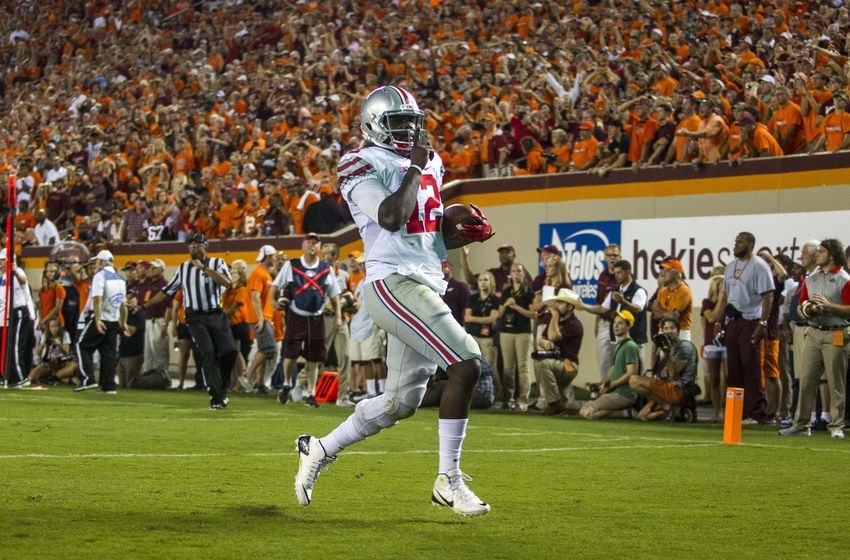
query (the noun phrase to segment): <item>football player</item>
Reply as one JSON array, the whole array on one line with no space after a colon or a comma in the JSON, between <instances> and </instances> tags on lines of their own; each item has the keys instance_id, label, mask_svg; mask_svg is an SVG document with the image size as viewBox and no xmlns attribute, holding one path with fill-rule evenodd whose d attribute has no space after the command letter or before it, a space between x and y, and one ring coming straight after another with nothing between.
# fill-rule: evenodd
<instances>
[{"instance_id":1,"label":"football player","mask_svg":"<svg viewBox=\"0 0 850 560\"><path fill-rule=\"evenodd\" d=\"M335 460L338 452L414 414L425 392L427 383L439 365L450 377L439 407L439 466L431 501L464 516L485 515L491 508L465 485L470 478L460 470L461 446L465 436L470 402L480 371L480 351L474 339L459 325L440 296L447 289L441 267L449 249L489 239L493 234L488 219L473 205L470 216L462 221L458 235L442 236L443 205L440 195L444 171L440 157L430 147L421 128L425 117L413 96L401 87L379 87L367 96L361 108L361 129L365 138L364 145L343 155L338 166L339 187L363 238L367 255L363 300L369 315L388 335L386 393L357 403L354 413L322 439L303 434L295 441L300 460L295 482L295 494L301 505L310 505L314 483L322 470Z\"/></svg>"}]
</instances>

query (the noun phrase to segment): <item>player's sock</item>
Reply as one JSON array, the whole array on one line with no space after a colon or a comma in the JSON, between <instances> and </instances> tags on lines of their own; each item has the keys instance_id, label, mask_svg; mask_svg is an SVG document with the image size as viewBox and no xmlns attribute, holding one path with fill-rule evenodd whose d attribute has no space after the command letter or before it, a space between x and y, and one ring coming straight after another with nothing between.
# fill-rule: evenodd
<instances>
[{"instance_id":1,"label":"player's sock","mask_svg":"<svg viewBox=\"0 0 850 560\"><path fill-rule=\"evenodd\" d=\"M444 419L440 418L438 422L439 446L439 466L438 473L447 473L452 470L460 468L460 456L468 419Z\"/></svg>"},{"instance_id":2,"label":"player's sock","mask_svg":"<svg viewBox=\"0 0 850 560\"><path fill-rule=\"evenodd\" d=\"M372 396L376 395L376 380L374 379L367 379L366 382L368 396Z\"/></svg>"},{"instance_id":3,"label":"player's sock","mask_svg":"<svg viewBox=\"0 0 850 560\"><path fill-rule=\"evenodd\" d=\"M816 412L813 411L811 414L810 419L810 423L813 424L815 423L817 419L817 415Z\"/></svg>"},{"instance_id":4,"label":"player's sock","mask_svg":"<svg viewBox=\"0 0 850 560\"><path fill-rule=\"evenodd\" d=\"M383 394L385 391L386 379L378 379L377 382L378 391Z\"/></svg>"},{"instance_id":5,"label":"player's sock","mask_svg":"<svg viewBox=\"0 0 850 560\"><path fill-rule=\"evenodd\" d=\"M832 417L830 412L823 411L821 414L821 419L827 422L828 423L832 421Z\"/></svg>"}]
</instances>

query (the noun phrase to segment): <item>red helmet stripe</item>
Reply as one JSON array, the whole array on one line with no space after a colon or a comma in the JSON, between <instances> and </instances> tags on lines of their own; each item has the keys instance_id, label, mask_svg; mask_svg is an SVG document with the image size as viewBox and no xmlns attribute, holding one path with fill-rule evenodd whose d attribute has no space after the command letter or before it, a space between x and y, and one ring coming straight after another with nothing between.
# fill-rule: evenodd
<instances>
[{"instance_id":1,"label":"red helmet stripe","mask_svg":"<svg viewBox=\"0 0 850 560\"><path fill-rule=\"evenodd\" d=\"M409 105L411 104L409 94L403 89L399 87L393 86L388 86L393 90L399 95L403 103Z\"/></svg>"}]
</instances>

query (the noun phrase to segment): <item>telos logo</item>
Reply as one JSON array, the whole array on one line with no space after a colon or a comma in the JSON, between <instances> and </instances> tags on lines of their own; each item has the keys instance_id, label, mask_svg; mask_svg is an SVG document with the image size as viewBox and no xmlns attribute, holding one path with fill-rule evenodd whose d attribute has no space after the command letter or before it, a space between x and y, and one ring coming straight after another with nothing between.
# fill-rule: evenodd
<instances>
[{"instance_id":1,"label":"telos logo","mask_svg":"<svg viewBox=\"0 0 850 560\"><path fill-rule=\"evenodd\" d=\"M605 248L611 244L620 242L620 221L610 222L595 222L551 224L541 225L541 245L552 244L561 250L564 262L573 284L573 288L586 303L595 303L598 279L605 267Z\"/></svg>"}]
</instances>

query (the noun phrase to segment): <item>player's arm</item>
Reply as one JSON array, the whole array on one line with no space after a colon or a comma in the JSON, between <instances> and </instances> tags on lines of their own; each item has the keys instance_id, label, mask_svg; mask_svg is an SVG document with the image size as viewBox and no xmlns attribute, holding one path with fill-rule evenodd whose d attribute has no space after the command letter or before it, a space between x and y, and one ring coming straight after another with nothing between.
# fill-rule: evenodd
<instances>
[{"instance_id":1,"label":"player's arm","mask_svg":"<svg viewBox=\"0 0 850 560\"><path fill-rule=\"evenodd\" d=\"M411 154L410 165L402 180L401 187L382 201L378 209L378 224L383 228L393 232L397 231L409 220L414 208L420 184L421 171L427 164L431 151L429 146L424 142L421 128L417 126L414 133L417 140Z\"/></svg>"}]
</instances>

